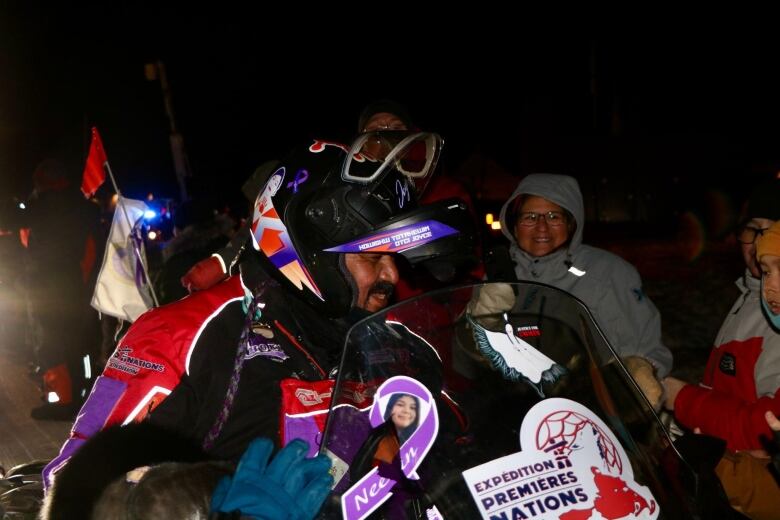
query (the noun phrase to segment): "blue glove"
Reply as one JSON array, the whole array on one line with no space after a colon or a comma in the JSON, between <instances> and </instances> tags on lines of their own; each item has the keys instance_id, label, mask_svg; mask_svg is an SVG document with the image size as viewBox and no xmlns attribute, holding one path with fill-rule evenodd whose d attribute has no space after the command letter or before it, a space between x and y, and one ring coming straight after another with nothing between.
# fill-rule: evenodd
<instances>
[{"instance_id":1,"label":"blue glove","mask_svg":"<svg viewBox=\"0 0 780 520\"><path fill-rule=\"evenodd\" d=\"M330 460L324 454L307 460L308 445L304 440L296 439L279 451L269 465L268 461L273 450L273 443L267 438L256 438L248 447L241 459L233 477L223 477L213 492L211 503L211 511L228 512L239 511L244 515L264 520L309 520L315 516L329 492L333 483L333 478L328 472L331 466Z\"/></svg>"}]
</instances>

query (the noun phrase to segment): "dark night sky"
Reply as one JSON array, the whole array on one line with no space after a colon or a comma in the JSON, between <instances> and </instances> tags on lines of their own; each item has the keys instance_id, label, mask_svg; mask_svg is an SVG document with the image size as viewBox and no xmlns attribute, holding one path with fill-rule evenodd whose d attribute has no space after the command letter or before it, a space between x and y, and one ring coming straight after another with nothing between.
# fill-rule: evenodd
<instances>
[{"instance_id":1,"label":"dark night sky","mask_svg":"<svg viewBox=\"0 0 780 520\"><path fill-rule=\"evenodd\" d=\"M570 173L583 178L606 175L683 177L688 184L732 189L743 174L758 175L780 170L780 105L780 44L724 36L675 38L660 30L641 35L526 33L498 13L448 26L416 24L413 38L391 24L366 31L345 24L303 28L297 18L266 13L220 12L133 7L129 5L96 10L32 7L0 7L0 195L25 194L30 188L29 176L36 163L49 155L65 159L78 176L86 149L87 128L94 123L101 131L111 164L128 196L139 196L149 191L175 196L168 130L159 83L145 80L143 63L160 59L166 64L177 119L194 171L195 189L205 193L225 192L238 197L239 186L257 165L314 136L349 139L362 105L378 97L392 97L407 104L419 125L445 135L448 165L454 169L476 150L517 175L541 170ZM594 76L597 88L595 98L590 87Z\"/></svg>"}]
</instances>

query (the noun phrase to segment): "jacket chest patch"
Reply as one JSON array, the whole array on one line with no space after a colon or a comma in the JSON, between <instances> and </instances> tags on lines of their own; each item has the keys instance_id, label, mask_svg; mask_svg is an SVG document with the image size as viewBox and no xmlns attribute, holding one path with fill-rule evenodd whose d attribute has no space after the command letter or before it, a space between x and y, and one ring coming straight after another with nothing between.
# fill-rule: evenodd
<instances>
[{"instance_id":1,"label":"jacket chest patch","mask_svg":"<svg viewBox=\"0 0 780 520\"><path fill-rule=\"evenodd\" d=\"M264 357L278 362L282 362L289 358L279 343L267 341L263 336L255 334L251 334L246 349L245 359L248 360L257 357Z\"/></svg>"},{"instance_id":2,"label":"jacket chest patch","mask_svg":"<svg viewBox=\"0 0 780 520\"><path fill-rule=\"evenodd\" d=\"M131 356L133 349L129 347L122 347L117 349L108 361L108 367L133 375L137 375L141 369L155 371L160 373L165 372L165 366L166 365L138 357Z\"/></svg>"},{"instance_id":3,"label":"jacket chest patch","mask_svg":"<svg viewBox=\"0 0 780 520\"><path fill-rule=\"evenodd\" d=\"M719 368L722 373L732 376L736 376L736 360L735 356L730 353L726 352L721 356L719 363Z\"/></svg>"}]
</instances>

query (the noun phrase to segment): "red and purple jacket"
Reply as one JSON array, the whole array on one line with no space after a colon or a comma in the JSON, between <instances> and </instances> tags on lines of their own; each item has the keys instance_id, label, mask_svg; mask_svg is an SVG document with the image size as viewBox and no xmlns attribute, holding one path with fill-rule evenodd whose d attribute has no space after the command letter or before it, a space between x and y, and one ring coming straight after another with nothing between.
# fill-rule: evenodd
<instances>
[{"instance_id":1,"label":"red and purple jacket","mask_svg":"<svg viewBox=\"0 0 780 520\"><path fill-rule=\"evenodd\" d=\"M251 295L238 274L207 290L198 292L175 303L148 311L135 322L121 340L78 415L69 437L58 455L44 469L45 485L50 485L52 477L89 437L108 426L146 419L187 434L199 443L212 426L224 400L246 319L246 299ZM333 383L309 348L303 348L312 334L302 330L309 326L318 331L330 324L314 323L316 316L301 315L300 309L293 310L281 290L270 290L263 312L269 326L264 336L259 335L247 345L239 386L230 414L211 453L219 458L238 459L250 440L260 435L269 437L282 444L295 437L308 439L314 453L330 402ZM326 359L321 346L317 357ZM321 344L323 333L318 333L317 342ZM274 314L273 307L285 311Z\"/></svg>"}]
</instances>

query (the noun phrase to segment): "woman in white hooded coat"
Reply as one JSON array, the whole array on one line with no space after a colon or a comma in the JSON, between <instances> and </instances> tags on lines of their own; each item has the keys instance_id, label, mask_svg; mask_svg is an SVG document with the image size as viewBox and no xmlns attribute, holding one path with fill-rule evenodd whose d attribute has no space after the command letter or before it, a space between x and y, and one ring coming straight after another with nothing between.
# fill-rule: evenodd
<instances>
[{"instance_id":1,"label":"woman in white hooded coat","mask_svg":"<svg viewBox=\"0 0 780 520\"><path fill-rule=\"evenodd\" d=\"M656 377L661 378L668 374L672 366L672 353L662 342L660 314L655 306L642 290L641 278L633 266L616 255L601 249L582 244L583 229L585 220L583 199L577 181L570 176L550 174L533 174L524 178L502 208L500 215L503 233L510 241L509 255L514 265L514 274L518 279L544 283L571 293L587 305L609 342L621 357L644 358L655 368Z\"/></svg>"}]
</instances>

